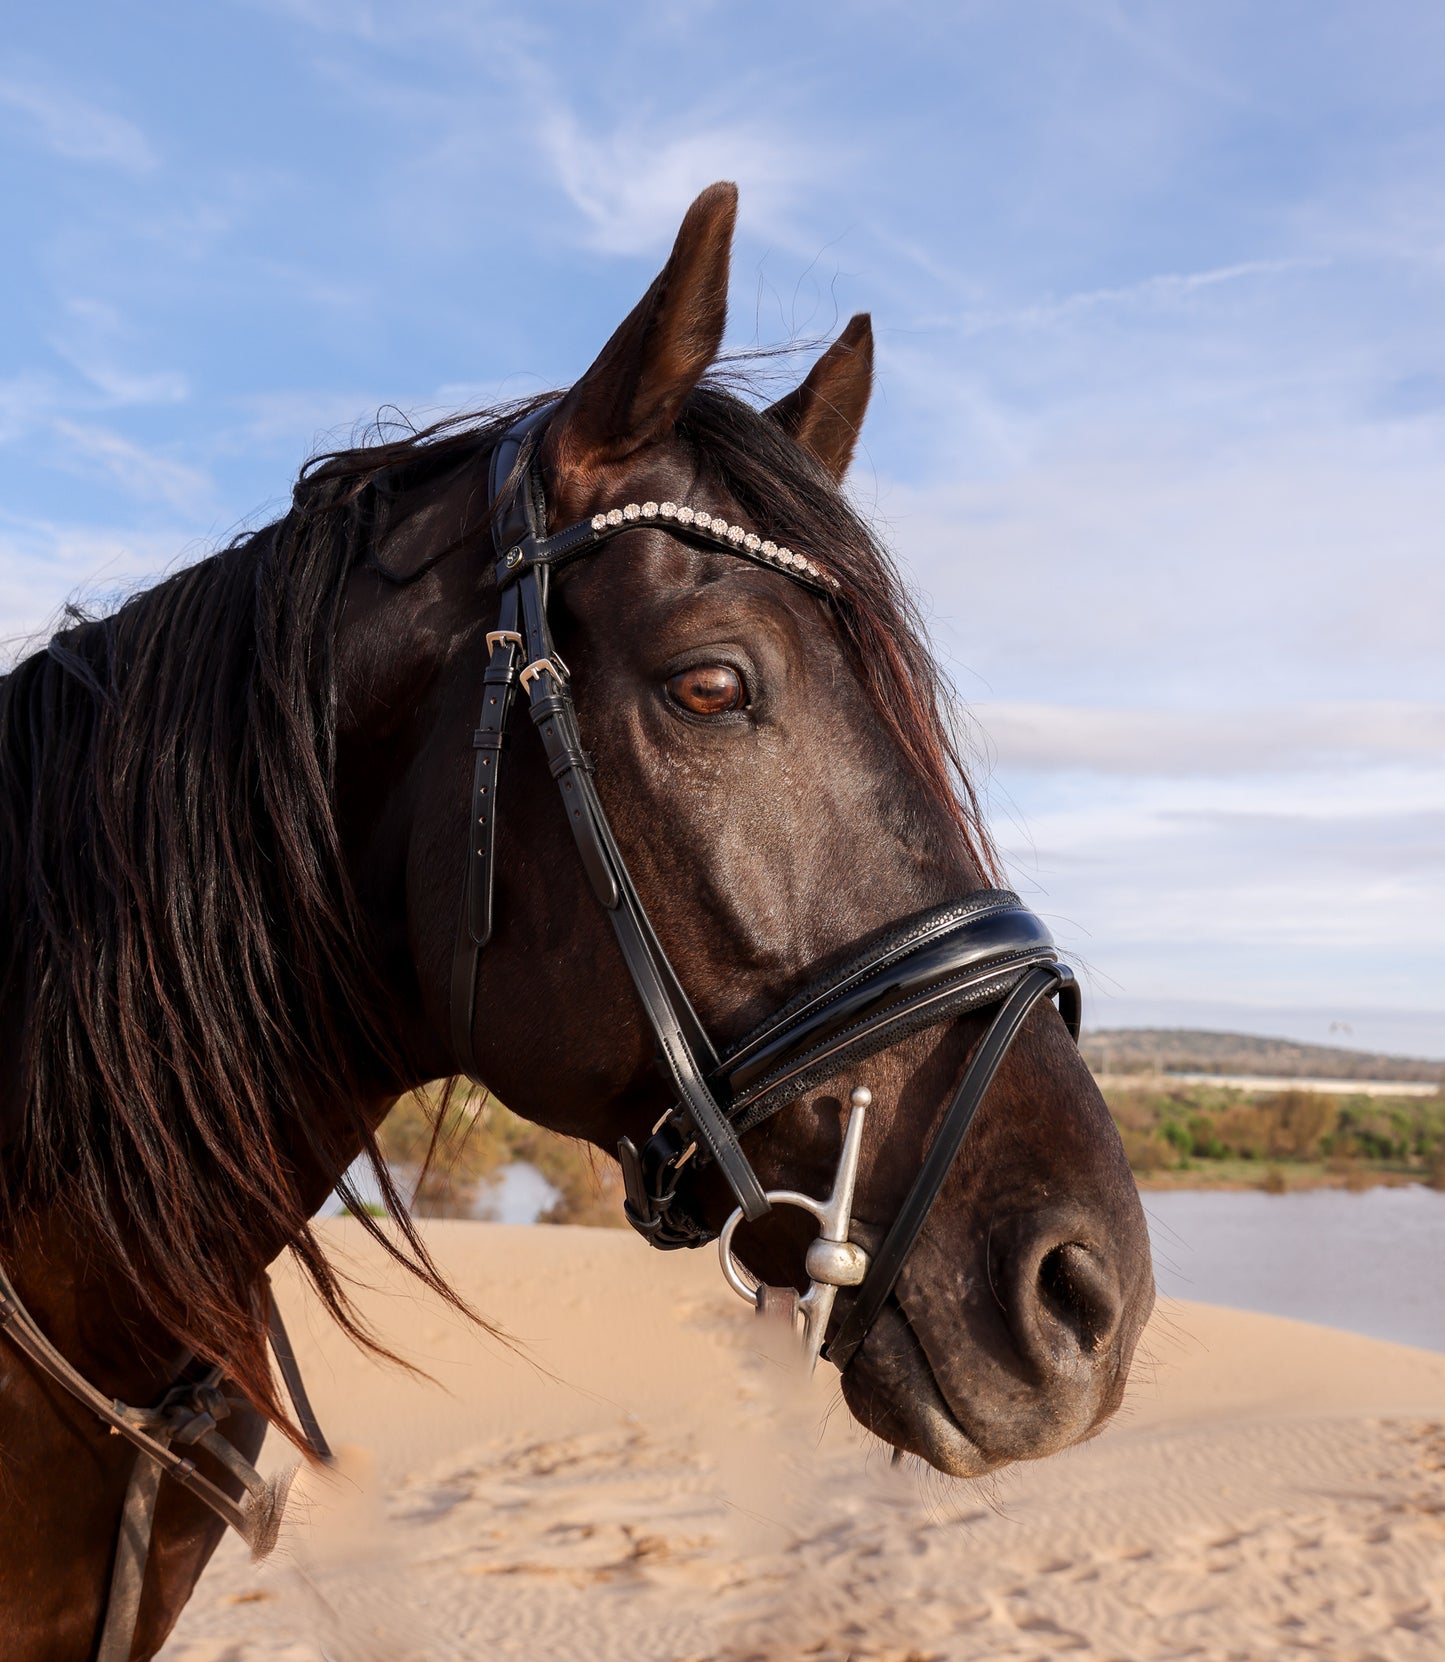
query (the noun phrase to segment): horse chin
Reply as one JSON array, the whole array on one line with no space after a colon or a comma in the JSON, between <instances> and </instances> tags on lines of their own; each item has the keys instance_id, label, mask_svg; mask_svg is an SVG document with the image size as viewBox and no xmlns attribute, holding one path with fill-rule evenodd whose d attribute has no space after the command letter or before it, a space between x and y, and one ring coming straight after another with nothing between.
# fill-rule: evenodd
<instances>
[{"instance_id":1,"label":"horse chin","mask_svg":"<svg viewBox=\"0 0 1445 1662\"><path fill-rule=\"evenodd\" d=\"M949 1389L950 1375L960 1375L958 1357L940 1356L937 1366L924 1336L898 1303L890 1299L842 1379L843 1397L855 1419L896 1448L919 1456L940 1471L955 1477L975 1478L1020 1461L1044 1458L1097 1435L1117 1404L1117 1392L1102 1402L1094 1389L1065 1393L1066 1400L1047 1402L1038 1397L1025 1408L1012 1391L990 1390L987 1382L992 1371L981 1352L966 1373L970 1391L981 1393L959 1402L960 1391Z\"/></svg>"},{"instance_id":2,"label":"horse chin","mask_svg":"<svg viewBox=\"0 0 1445 1662\"><path fill-rule=\"evenodd\" d=\"M859 1423L902 1452L915 1454L946 1475L962 1478L978 1478L1010 1462L1010 1456L991 1456L974 1440L945 1399L924 1350L899 1307L891 1301L880 1314L872 1332L841 1379L844 1400Z\"/></svg>"}]
</instances>

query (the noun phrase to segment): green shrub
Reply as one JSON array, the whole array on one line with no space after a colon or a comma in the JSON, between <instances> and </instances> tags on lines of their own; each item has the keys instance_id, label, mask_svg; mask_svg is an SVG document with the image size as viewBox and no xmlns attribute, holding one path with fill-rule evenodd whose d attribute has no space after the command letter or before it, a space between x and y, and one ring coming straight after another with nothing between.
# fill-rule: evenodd
<instances>
[{"instance_id":1,"label":"green shrub","mask_svg":"<svg viewBox=\"0 0 1445 1662\"><path fill-rule=\"evenodd\" d=\"M1271 1148L1274 1123L1271 1115L1264 1109L1244 1102L1227 1108L1215 1121L1217 1140L1225 1150L1239 1157L1250 1159L1262 1157Z\"/></svg>"},{"instance_id":2,"label":"green shrub","mask_svg":"<svg viewBox=\"0 0 1445 1662\"><path fill-rule=\"evenodd\" d=\"M1226 1156L1229 1151L1216 1133L1216 1121L1211 1114L1197 1114L1188 1119L1187 1126L1190 1142L1190 1152L1200 1158L1220 1159Z\"/></svg>"},{"instance_id":3,"label":"green shrub","mask_svg":"<svg viewBox=\"0 0 1445 1662\"><path fill-rule=\"evenodd\" d=\"M1125 1128L1120 1134L1126 1156L1132 1169L1139 1174L1147 1174L1166 1169L1173 1163L1168 1147L1158 1138L1150 1134Z\"/></svg>"},{"instance_id":4,"label":"green shrub","mask_svg":"<svg viewBox=\"0 0 1445 1662\"><path fill-rule=\"evenodd\" d=\"M1338 1112L1336 1099L1322 1093L1299 1090L1288 1090L1261 1101L1260 1111L1270 1123L1269 1143L1271 1154L1295 1159L1310 1159L1318 1154L1322 1140L1333 1129Z\"/></svg>"},{"instance_id":5,"label":"green shrub","mask_svg":"<svg viewBox=\"0 0 1445 1662\"><path fill-rule=\"evenodd\" d=\"M377 1134L383 1156L416 1184L411 1210L423 1217L466 1217L472 1215L480 1185L505 1165L518 1161L532 1164L558 1192L559 1198L542 1217L541 1222L623 1226L620 1173L615 1163L584 1143L526 1122L486 1093L445 1092L441 1087L431 1087L399 1099Z\"/></svg>"},{"instance_id":6,"label":"green shrub","mask_svg":"<svg viewBox=\"0 0 1445 1662\"><path fill-rule=\"evenodd\" d=\"M1162 1126L1162 1136L1177 1152L1181 1157L1186 1158L1193 1152L1193 1138L1188 1128L1178 1120L1169 1120Z\"/></svg>"}]
</instances>

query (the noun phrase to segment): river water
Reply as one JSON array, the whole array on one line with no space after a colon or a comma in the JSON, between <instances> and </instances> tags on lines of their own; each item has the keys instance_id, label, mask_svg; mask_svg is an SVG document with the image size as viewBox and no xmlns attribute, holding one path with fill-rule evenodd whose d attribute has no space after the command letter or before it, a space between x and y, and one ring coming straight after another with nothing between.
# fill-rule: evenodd
<instances>
[{"instance_id":1,"label":"river water","mask_svg":"<svg viewBox=\"0 0 1445 1662\"><path fill-rule=\"evenodd\" d=\"M1158 1288L1167 1295L1296 1318L1415 1346L1445 1351L1445 1194L1413 1185L1364 1191L1318 1190L1276 1196L1258 1192L1147 1192L1142 1197L1149 1222Z\"/></svg>"},{"instance_id":2,"label":"river water","mask_svg":"<svg viewBox=\"0 0 1445 1662\"><path fill-rule=\"evenodd\" d=\"M1364 1191L1318 1190L1274 1196L1259 1192L1195 1191L1144 1193L1159 1291L1166 1295L1295 1318L1445 1353L1445 1194L1413 1185ZM557 1196L534 1168L519 1165L505 1168L478 1194L474 1215L505 1222L531 1223ZM364 1199L372 1198L366 1173L357 1171ZM340 1210L334 1197L323 1213Z\"/></svg>"}]
</instances>

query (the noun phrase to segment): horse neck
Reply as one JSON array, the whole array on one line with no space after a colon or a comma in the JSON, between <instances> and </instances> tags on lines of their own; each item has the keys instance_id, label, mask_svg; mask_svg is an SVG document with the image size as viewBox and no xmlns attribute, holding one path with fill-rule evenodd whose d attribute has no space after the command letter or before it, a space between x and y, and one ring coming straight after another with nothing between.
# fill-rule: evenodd
<instances>
[{"instance_id":1,"label":"horse neck","mask_svg":"<svg viewBox=\"0 0 1445 1662\"><path fill-rule=\"evenodd\" d=\"M94 1231L56 1202L30 1211L0 1239L0 1261L25 1305L50 1340L84 1376L108 1394L139 1406L158 1400L192 1357L188 1348L153 1312L151 1300L137 1270L99 1249ZM267 1230L262 1222L249 1244L250 1283L259 1299L268 1267L292 1244L277 1230ZM305 1208L313 1216L335 1186L331 1175L314 1169L296 1176ZM379 1125L393 1099L379 1092L366 1114L370 1125ZM0 1109L12 1106L9 1096L0 1100ZM152 1273L165 1274L164 1264Z\"/></svg>"}]
</instances>

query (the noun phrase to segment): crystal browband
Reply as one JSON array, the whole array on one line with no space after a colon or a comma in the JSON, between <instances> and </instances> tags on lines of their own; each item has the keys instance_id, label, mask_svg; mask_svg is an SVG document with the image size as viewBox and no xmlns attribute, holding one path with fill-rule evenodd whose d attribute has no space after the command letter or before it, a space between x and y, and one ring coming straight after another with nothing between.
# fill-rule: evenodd
<instances>
[{"instance_id":1,"label":"crystal browband","mask_svg":"<svg viewBox=\"0 0 1445 1662\"><path fill-rule=\"evenodd\" d=\"M656 520L669 521L736 551L767 561L790 572L810 578L835 590L841 587L838 580L805 557L709 512L667 502L646 501L640 504L632 503L593 515L589 523L593 531L602 532L628 524Z\"/></svg>"}]
</instances>

